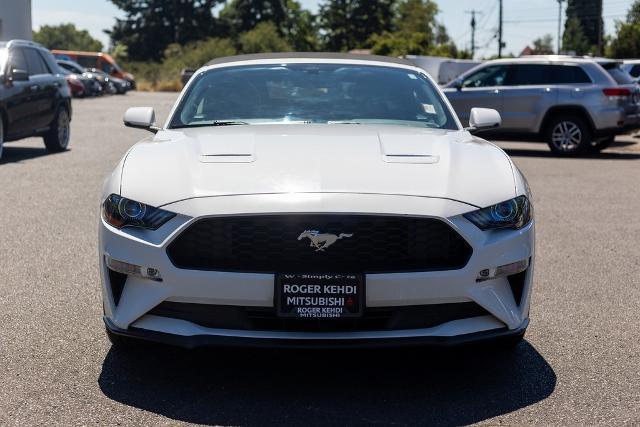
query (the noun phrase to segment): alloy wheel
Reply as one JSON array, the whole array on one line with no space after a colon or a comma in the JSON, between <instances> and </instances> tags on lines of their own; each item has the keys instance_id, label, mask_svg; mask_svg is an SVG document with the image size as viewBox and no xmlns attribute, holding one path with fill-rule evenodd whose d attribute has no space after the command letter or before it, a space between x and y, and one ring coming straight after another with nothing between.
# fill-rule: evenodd
<instances>
[{"instance_id":1,"label":"alloy wheel","mask_svg":"<svg viewBox=\"0 0 640 427\"><path fill-rule=\"evenodd\" d=\"M551 141L555 148L556 148L560 151L567 152L574 152L579 148L583 141L583 135L580 128L576 123L569 121L561 121L554 126L551 135Z\"/></svg>"},{"instance_id":2,"label":"alloy wheel","mask_svg":"<svg viewBox=\"0 0 640 427\"><path fill-rule=\"evenodd\" d=\"M61 149L66 149L68 145L69 141L70 131L69 126L70 126L68 113L63 108L58 115L58 121L57 125L58 139Z\"/></svg>"}]
</instances>

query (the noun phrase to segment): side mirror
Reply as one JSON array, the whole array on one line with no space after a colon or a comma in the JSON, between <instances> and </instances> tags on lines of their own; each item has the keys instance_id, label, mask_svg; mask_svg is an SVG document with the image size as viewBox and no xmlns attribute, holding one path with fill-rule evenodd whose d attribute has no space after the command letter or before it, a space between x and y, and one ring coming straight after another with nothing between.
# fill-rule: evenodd
<instances>
[{"instance_id":1,"label":"side mirror","mask_svg":"<svg viewBox=\"0 0 640 427\"><path fill-rule=\"evenodd\" d=\"M462 79L458 78L452 82L452 87L453 87L459 91L462 89L463 81Z\"/></svg>"},{"instance_id":2,"label":"side mirror","mask_svg":"<svg viewBox=\"0 0 640 427\"><path fill-rule=\"evenodd\" d=\"M501 125L501 116L497 110L485 108L472 108L470 113L469 122L469 128L464 129L473 133L474 132L496 128Z\"/></svg>"},{"instance_id":3,"label":"side mirror","mask_svg":"<svg viewBox=\"0 0 640 427\"><path fill-rule=\"evenodd\" d=\"M18 69L12 69L9 75L9 80L12 81L28 81L29 79L29 75L27 71L26 70Z\"/></svg>"},{"instance_id":4,"label":"side mirror","mask_svg":"<svg viewBox=\"0 0 640 427\"><path fill-rule=\"evenodd\" d=\"M124 125L128 127L147 130L151 132L155 133L160 129L155 126L155 113L153 107L132 107L126 111L123 117Z\"/></svg>"}]
</instances>

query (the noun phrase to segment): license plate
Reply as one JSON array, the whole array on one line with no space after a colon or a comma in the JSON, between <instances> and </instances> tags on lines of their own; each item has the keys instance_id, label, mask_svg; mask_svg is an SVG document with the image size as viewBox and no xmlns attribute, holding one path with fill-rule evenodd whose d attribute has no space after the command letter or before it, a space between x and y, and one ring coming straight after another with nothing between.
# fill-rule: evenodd
<instances>
[{"instance_id":1,"label":"license plate","mask_svg":"<svg viewBox=\"0 0 640 427\"><path fill-rule=\"evenodd\" d=\"M357 317L362 316L364 296L364 276L356 274L284 274L276 274L275 283L275 297L277 313L280 317L326 319Z\"/></svg>"}]
</instances>

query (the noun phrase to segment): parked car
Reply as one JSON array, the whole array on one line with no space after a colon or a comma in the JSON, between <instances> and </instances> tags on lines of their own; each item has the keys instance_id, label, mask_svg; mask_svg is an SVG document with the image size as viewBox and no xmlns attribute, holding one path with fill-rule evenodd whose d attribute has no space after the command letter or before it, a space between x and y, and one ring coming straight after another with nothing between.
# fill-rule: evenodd
<instances>
[{"instance_id":1,"label":"parked car","mask_svg":"<svg viewBox=\"0 0 640 427\"><path fill-rule=\"evenodd\" d=\"M131 89L131 85L129 81L115 77L109 75L95 68L85 68L86 72L90 73L98 77L102 78L105 82L109 83L109 90L113 90L115 94L126 94L127 91Z\"/></svg>"},{"instance_id":2,"label":"parked car","mask_svg":"<svg viewBox=\"0 0 640 427\"><path fill-rule=\"evenodd\" d=\"M136 85L134 77L131 73L124 71L110 55L106 53L100 52L72 51L68 50L53 50L52 52L57 59L70 60L78 63L85 68L96 68L111 76L125 80L131 83L131 89L135 89Z\"/></svg>"},{"instance_id":3,"label":"parked car","mask_svg":"<svg viewBox=\"0 0 640 427\"><path fill-rule=\"evenodd\" d=\"M624 59L621 68L633 77L637 82L640 77L640 59Z\"/></svg>"},{"instance_id":4,"label":"parked car","mask_svg":"<svg viewBox=\"0 0 640 427\"><path fill-rule=\"evenodd\" d=\"M78 64L72 61L60 60L56 61L63 73L70 73L82 76L82 81L85 86L86 94L89 96L101 96L104 92L103 84L99 81L98 77L90 73L86 72L84 68Z\"/></svg>"},{"instance_id":5,"label":"parked car","mask_svg":"<svg viewBox=\"0 0 640 427\"><path fill-rule=\"evenodd\" d=\"M604 59L548 55L489 61L467 72L446 86L445 93L462 121L468 121L468 107L475 106L495 109L500 112L503 120L499 133L515 134L526 137L542 137L554 153L561 155L572 155L590 150L595 151L605 149L617 135L640 127L640 90L630 77L621 69L618 61Z\"/></svg>"},{"instance_id":6,"label":"parked car","mask_svg":"<svg viewBox=\"0 0 640 427\"><path fill-rule=\"evenodd\" d=\"M481 63L482 61L466 59L458 59L441 57L412 55L407 55L403 57L412 62L427 72L435 79L438 84L443 85L453 80L465 72Z\"/></svg>"},{"instance_id":7,"label":"parked car","mask_svg":"<svg viewBox=\"0 0 640 427\"><path fill-rule=\"evenodd\" d=\"M70 134L70 122L72 114L71 93L64 76L60 74L54 58L47 49L36 43L18 40L0 42L0 77L2 81L0 88L0 158L4 143L33 136L42 136L47 150L53 152L67 150Z\"/></svg>"},{"instance_id":8,"label":"parked car","mask_svg":"<svg viewBox=\"0 0 640 427\"><path fill-rule=\"evenodd\" d=\"M72 61L58 59L57 62L60 66L76 73L81 73L85 76L94 80L99 83L101 89L100 94L116 94L116 89L115 85L107 74L100 72L93 72Z\"/></svg>"},{"instance_id":9,"label":"parked car","mask_svg":"<svg viewBox=\"0 0 640 427\"><path fill-rule=\"evenodd\" d=\"M81 76L71 73L65 74L65 78L70 89L73 97L83 97L85 94L85 87L80 78Z\"/></svg>"},{"instance_id":10,"label":"parked car","mask_svg":"<svg viewBox=\"0 0 640 427\"><path fill-rule=\"evenodd\" d=\"M124 116L125 125L156 133L133 146L104 184L99 225L99 253L105 326L114 346L143 338L188 347L203 345L294 346L386 346L420 344L446 345L487 340L512 345L520 341L528 324L534 257L534 221L526 181L511 159L500 148L465 131L437 85L423 70L402 59L359 55L294 53L251 55L216 59L196 72L179 97L166 124L156 127L154 110L148 106L129 109ZM469 117L474 130L493 128L501 122L496 110L473 109Z\"/></svg>"}]
</instances>

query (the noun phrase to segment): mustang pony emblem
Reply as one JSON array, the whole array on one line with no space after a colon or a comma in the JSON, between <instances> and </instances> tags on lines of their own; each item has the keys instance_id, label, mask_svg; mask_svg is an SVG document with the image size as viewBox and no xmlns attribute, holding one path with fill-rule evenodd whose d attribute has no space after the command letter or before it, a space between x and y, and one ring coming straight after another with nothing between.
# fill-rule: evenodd
<instances>
[{"instance_id":1,"label":"mustang pony emblem","mask_svg":"<svg viewBox=\"0 0 640 427\"><path fill-rule=\"evenodd\" d=\"M299 235L298 240L302 240L304 238L308 238L310 241L310 246L316 248L316 251L323 251L337 241L344 238L348 238L353 236L353 234L341 233L338 235L325 233L321 234L316 230L306 230Z\"/></svg>"}]
</instances>

